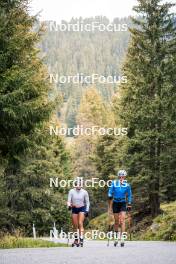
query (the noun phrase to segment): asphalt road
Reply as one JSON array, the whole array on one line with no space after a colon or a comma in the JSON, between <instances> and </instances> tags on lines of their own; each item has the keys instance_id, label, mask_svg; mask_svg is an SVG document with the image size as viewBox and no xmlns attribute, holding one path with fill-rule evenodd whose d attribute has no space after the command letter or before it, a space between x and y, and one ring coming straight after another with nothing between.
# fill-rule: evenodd
<instances>
[{"instance_id":1,"label":"asphalt road","mask_svg":"<svg viewBox=\"0 0 176 264\"><path fill-rule=\"evenodd\" d=\"M107 243L103 241L98 242L96 241L87 241L83 248L52 248L22 249L18 249L0 250L0 264L108 264L106 263L115 264L172 264L176 263L176 243L168 242L136 242L134 241L130 242L126 242L125 248L115 247L113 246L112 241L109 247L107 247Z\"/></svg>"}]
</instances>

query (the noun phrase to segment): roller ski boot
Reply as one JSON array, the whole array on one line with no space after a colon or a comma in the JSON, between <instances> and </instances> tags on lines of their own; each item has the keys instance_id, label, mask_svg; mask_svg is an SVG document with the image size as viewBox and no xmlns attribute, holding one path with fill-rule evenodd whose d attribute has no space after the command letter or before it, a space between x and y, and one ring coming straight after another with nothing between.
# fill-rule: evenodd
<instances>
[{"instance_id":1,"label":"roller ski boot","mask_svg":"<svg viewBox=\"0 0 176 264\"><path fill-rule=\"evenodd\" d=\"M114 247L118 246L119 240L119 235L117 231L115 231L114 234Z\"/></svg>"},{"instance_id":2,"label":"roller ski boot","mask_svg":"<svg viewBox=\"0 0 176 264\"><path fill-rule=\"evenodd\" d=\"M75 239L73 243L72 242L72 247L79 247L79 244L78 239Z\"/></svg>"},{"instance_id":3,"label":"roller ski boot","mask_svg":"<svg viewBox=\"0 0 176 264\"><path fill-rule=\"evenodd\" d=\"M118 241L114 241L114 247L118 246Z\"/></svg>"},{"instance_id":4,"label":"roller ski boot","mask_svg":"<svg viewBox=\"0 0 176 264\"><path fill-rule=\"evenodd\" d=\"M121 247L124 247L125 245L124 241L121 241L120 244Z\"/></svg>"},{"instance_id":5,"label":"roller ski boot","mask_svg":"<svg viewBox=\"0 0 176 264\"><path fill-rule=\"evenodd\" d=\"M80 247L83 247L83 242L84 242L82 238L80 238L80 242L79 243Z\"/></svg>"}]
</instances>

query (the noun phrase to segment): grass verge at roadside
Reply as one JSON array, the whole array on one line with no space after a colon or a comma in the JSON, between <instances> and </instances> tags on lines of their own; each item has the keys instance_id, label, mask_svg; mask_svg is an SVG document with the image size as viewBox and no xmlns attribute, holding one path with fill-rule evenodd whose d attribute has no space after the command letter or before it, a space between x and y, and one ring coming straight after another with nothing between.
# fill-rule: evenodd
<instances>
[{"instance_id":1,"label":"grass verge at roadside","mask_svg":"<svg viewBox=\"0 0 176 264\"><path fill-rule=\"evenodd\" d=\"M4 236L4 237L0 239L0 249L20 248L36 248L47 247L45 248L54 247L65 247L68 245L61 243L55 243L51 241L46 241L39 239L26 238L10 236Z\"/></svg>"},{"instance_id":2,"label":"grass verge at roadside","mask_svg":"<svg viewBox=\"0 0 176 264\"><path fill-rule=\"evenodd\" d=\"M152 225L148 227L145 231L146 232L141 232L137 237L138 239L145 240L155 240L172 241L176 241L176 202L172 202L168 204L163 204L161 205L162 213L155 218L154 217Z\"/></svg>"}]
</instances>

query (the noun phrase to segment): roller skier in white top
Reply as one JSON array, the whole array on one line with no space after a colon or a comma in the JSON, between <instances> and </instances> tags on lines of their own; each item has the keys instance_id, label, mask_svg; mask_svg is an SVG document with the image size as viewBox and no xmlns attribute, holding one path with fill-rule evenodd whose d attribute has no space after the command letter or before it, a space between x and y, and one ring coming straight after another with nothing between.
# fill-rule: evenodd
<instances>
[{"instance_id":1,"label":"roller skier in white top","mask_svg":"<svg viewBox=\"0 0 176 264\"><path fill-rule=\"evenodd\" d=\"M74 246L83 246L84 227L83 224L86 216L87 217L88 216L90 203L89 201L89 197L88 192L84 189L82 188L83 186L81 178L78 177L74 182L75 184L75 188L69 191L67 203L68 209L72 211L72 222L75 234L75 239L73 244L71 245ZM78 236L79 234L79 238Z\"/></svg>"}]
</instances>

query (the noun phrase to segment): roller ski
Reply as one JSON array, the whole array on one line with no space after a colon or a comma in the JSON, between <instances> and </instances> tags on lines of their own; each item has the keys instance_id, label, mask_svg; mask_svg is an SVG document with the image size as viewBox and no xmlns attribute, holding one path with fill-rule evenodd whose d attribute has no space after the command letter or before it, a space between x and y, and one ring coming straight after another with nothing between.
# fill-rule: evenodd
<instances>
[{"instance_id":1,"label":"roller ski","mask_svg":"<svg viewBox=\"0 0 176 264\"><path fill-rule=\"evenodd\" d=\"M72 247L79 247L79 244L78 239L75 239L73 243L72 242Z\"/></svg>"}]
</instances>

